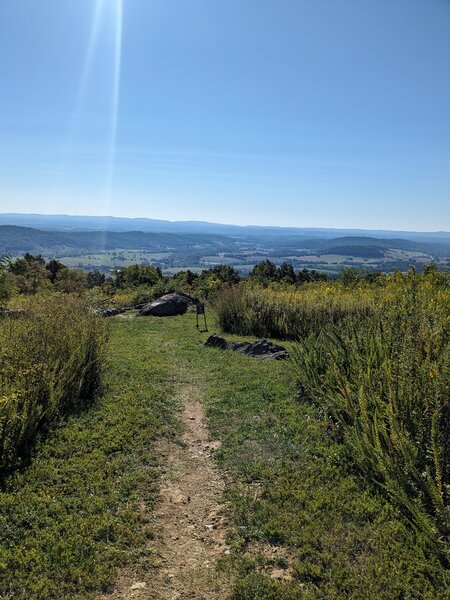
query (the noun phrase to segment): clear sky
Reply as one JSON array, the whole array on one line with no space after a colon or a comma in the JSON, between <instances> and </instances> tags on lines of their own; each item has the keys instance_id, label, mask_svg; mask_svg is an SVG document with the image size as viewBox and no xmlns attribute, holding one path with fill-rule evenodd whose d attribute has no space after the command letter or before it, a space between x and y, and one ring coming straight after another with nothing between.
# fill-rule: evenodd
<instances>
[{"instance_id":1,"label":"clear sky","mask_svg":"<svg viewBox=\"0 0 450 600\"><path fill-rule=\"evenodd\" d=\"M427 230L450 230L450 1L441 0L0 0L0 212L31 212L129 216L251 224Z\"/></svg>"}]
</instances>

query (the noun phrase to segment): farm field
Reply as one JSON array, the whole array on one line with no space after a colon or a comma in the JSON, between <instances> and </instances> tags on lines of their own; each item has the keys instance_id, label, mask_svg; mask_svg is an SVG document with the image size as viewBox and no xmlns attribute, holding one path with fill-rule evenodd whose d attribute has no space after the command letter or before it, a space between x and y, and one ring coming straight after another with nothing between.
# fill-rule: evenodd
<instances>
[{"instance_id":1,"label":"farm field","mask_svg":"<svg viewBox=\"0 0 450 600\"><path fill-rule=\"evenodd\" d=\"M82 268L87 270L101 267L118 268L138 263L141 264L151 264L160 260L168 257L170 253L161 253L143 252L139 250L131 250L119 249L115 251L93 254L84 254L59 257L58 260L70 267L75 268Z\"/></svg>"},{"instance_id":2,"label":"farm field","mask_svg":"<svg viewBox=\"0 0 450 600\"><path fill-rule=\"evenodd\" d=\"M292 361L267 362L201 345L209 334L196 331L194 313L167 319L135 317L133 312L109 320L110 336L105 364L105 383L92 407L68 418L37 444L30 463L3 482L0 513L1 525L0 597L35 600L70 598L170 598L175 597L249 599L346 598L445 598L449 573L393 505L353 469L339 440L329 435L329 422L312 404L298 400L297 372ZM283 342L292 355L295 343ZM208 311L210 329L217 319ZM228 340L250 339L230 334Z\"/></svg>"},{"instance_id":3,"label":"farm field","mask_svg":"<svg viewBox=\"0 0 450 600\"><path fill-rule=\"evenodd\" d=\"M117 250L103 253L64 256L57 258L69 267L87 270L98 268L108 269L121 268L135 264L150 264L161 267L164 273L168 275L187 269L198 272L203 268L219 265L232 265L243 274L247 273L261 260L261 256L247 256L243 254L236 253L236 258L224 257L221 252L216 255L202 256L190 262L188 253L186 260L180 262L177 258L177 253L165 252L154 253L122 249L118 248ZM406 264L413 262L418 265L429 263L431 258L424 253L393 250L382 259L357 257L348 255L328 254L315 255L311 254L302 257L294 256L272 256L274 252L267 252L266 256L273 259L276 264L280 264L287 259L297 268L315 268L335 275L343 266L350 266L375 270L388 269L391 265L397 265L402 262ZM176 258L179 266L168 266Z\"/></svg>"}]
</instances>

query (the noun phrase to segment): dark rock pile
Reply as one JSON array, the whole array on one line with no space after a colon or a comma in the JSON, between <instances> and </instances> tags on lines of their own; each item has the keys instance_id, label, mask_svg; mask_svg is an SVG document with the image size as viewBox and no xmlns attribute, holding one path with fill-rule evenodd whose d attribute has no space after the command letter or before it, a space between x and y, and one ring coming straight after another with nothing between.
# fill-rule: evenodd
<instances>
[{"instance_id":1,"label":"dark rock pile","mask_svg":"<svg viewBox=\"0 0 450 600\"><path fill-rule=\"evenodd\" d=\"M274 344L266 340L261 340L254 342L239 342L231 343L221 336L217 334L213 334L205 341L204 346L222 349L230 349L245 355L257 357L262 359L279 360L285 359L289 357L287 350L282 346Z\"/></svg>"},{"instance_id":2,"label":"dark rock pile","mask_svg":"<svg viewBox=\"0 0 450 600\"><path fill-rule=\"evenodd\" d=\"M108 309L98 309L94 310L94 313L102 317L108 317L115 316L124 312L125 312L126 309L111 308L106 308Z\"/></svg>"},{"instance_id":3,"label":"dark rock pile","mask_svg":"<svg viewBox=\"0 0 450 600\"><path fill-rule=\"evenodd\" d=\"M124 309L113 308L111 309L107 309L102 311L102 316L105 317L115 316L124 312Z\"/></svg>"}]
</instances>

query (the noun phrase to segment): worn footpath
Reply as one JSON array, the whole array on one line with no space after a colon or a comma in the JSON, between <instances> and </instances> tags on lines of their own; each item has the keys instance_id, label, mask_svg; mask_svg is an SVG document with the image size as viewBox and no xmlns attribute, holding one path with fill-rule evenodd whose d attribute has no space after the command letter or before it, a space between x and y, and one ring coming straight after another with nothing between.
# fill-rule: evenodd
<instances>
[{"instance_id":1,"label":"worn footpath","mask_svg":"<svg viewBox=\"0 0 450 600\"><path fill-rule=\"evenodd\" d=\"M212 453L220 443L210 440L201 399L201 389L191 384L180 384L176 391L181 408L180 417L184 431L181 443L162 441L153 449L165 462L165 473L162 479L159 500L151 519L156 536L149 541L149 549L154 557L154 566L143 574L139 565L131 565L122 572L112 594L100 598L148 600L174 600L179 599L212 600L226 597L230 584L216 570L217 561L228 554L225 506L221 503L225 485L224 477L213 464Z\"/></svg>"}]
</instances>

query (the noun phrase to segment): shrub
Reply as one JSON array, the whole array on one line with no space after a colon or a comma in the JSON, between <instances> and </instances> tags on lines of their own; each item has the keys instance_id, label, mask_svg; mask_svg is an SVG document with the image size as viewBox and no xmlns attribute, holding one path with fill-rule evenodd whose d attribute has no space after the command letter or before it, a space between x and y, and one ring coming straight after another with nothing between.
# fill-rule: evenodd
<instances>
[{"instance_id":1,"label":"shrub","mask_svg":"<svg viewBox=\"0 0 450 600\"><path fill-rule=\"evenodd\" d=\"M85 303L70 296L45 298L35 298L23 305L23 315L18 318L4 318L0 320L0 470L9 469L17 465L19 458L29 451L38 433L44 430L61 417L85 406L91 401L100 380L101 359L105 342L105 323L93 314Z\"/></svg>"},{"instance_id":2,"label":"shrub","mask_svg":"<svg viewBox=\"0 0 450 600\"><path fill-rule=\"evenodd\" d=\"M330 428L344 440L350 458L367 479L379 486L402 511L418 531L441 550L449 550L450 522L450 358L449 278L440 272L421 276L412 273L391 277L369 318L362 320L350 315L337 327L329 324L323 331L315 331L299 345L295 358L298 368L300 396L311 398L330 419Z\"/></svg>"},{"instance_id":3,"label":"shrub","mask_svg":"<svg viewBox=\"0 0 450 600\"><path fill-rule=\"evenodd\" d=\"M55 282L58 290L64 293L72 293L83 294L87 287L87 273L80 269L70 269L66 268L58 271L55 278Z\"/></svg>"},{"instance_id":4,"label":"shrub","mask_svg":"<svg viewBox=\"0 0 450 600\"><path fill-rule=\"evenodd\" d=\"M161 270L157 267L134 264L117 271L116 280L116 286L119 288L124 288L143 285L154 286L162 277Z\"/></svg>"},{"instance_id":5,"label":"shrub","mask_svg":"<svg viewBox=\"0 0 450 600\"><path fill-rule=\"evenodd\" d=\"M7 301L10 297L11 291L6 279L5 273L9 263L8 257L0 257L0 309L3 308Z\"/></svg>"}]
</instances>

